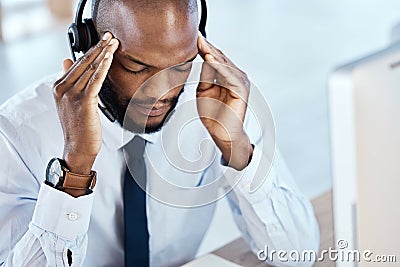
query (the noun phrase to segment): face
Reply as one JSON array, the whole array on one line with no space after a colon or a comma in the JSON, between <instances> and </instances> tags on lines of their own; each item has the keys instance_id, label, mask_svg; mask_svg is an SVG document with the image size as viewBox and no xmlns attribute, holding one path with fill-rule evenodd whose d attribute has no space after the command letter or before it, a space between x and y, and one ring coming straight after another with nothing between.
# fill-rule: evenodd
<instances>
[{"instance_id":1,"label":"face","mask_svg":"<svg viewBox=\"0 0 400 267\"><path fill-rule=\"evenodd\" d=\"M191 63L198 54L197 43L197 14L183 16L178 14L174 14L173 10L162 15L136 14L127 5L117 8L116 17L125 18L117 22L108 29L120 41L120 45L116 53L107 78L100 93L101 99L111 111L121 125L130 131L151 133L160 130L169 115L174 109L180 95L183 91L183 86L191 70Z\"/></svg>"}]
</instances>

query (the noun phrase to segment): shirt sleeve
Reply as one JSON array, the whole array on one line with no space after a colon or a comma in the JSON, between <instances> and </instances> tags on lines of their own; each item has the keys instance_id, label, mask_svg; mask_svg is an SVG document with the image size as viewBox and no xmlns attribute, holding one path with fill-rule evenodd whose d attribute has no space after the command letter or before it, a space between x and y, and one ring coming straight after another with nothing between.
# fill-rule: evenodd
<instances>
[{"instance_id":1,"label":"shirt sleeve","mask_svg":"<svg viewBox=\"0 0 400 267\"><path fill-rule=\"evenodd\" d=\"M265 143L271 142L272 134L256 130L257 126L254 118L246 117L245 128L254 147L252 160L246 168L240 172L236 171L232 168L225 166L224 161L220 161L218 167L227 181L227 197L236 223L244 238L256 255L262 250L265 254L260 255L272 266L312 266L314 262L295 258L288 255L293 251L297 252L301 255L305 251L314 251L318 254L319 242L319 227L310 201L302 195L287 168L283 159L275 145L271 150L273 154L264 149ZM287 254L279 259L276 254L271 256L272 251L285 251Z\"/></svg>"},{"instance_id":2,"label":"shirt sleeve","mask_svg":"<svg viewBox=\"0 0 400 267\"><path fill-rule=\"evenodd\" d=\"M246 181L247 178L245 174L240 181L227 196L233 215L235 221L244 238L256 255L262 250L268 258L265 260L270 264L274 266L312 266L314 262L289 257L289 255L293 250L301 255L306 251L313 251L318 254L319 244L319 229L312 206L309 200L302 195L295 186L291 186L290 176L281 176L282 171L279 168L278 160L283 160L276 156L275 162L264 183L253 193L249 192L249 187ZM285 251L287 254L280 259L275 255L271 254L273 251ZM252 168L251 164L246 168Z\"/></svg>"},{"instance_id":3,"label":"shirt sleeve","mask_svg":"<svg viewBox=\"0 0 400 267\"><path fill-rule=\"evenodd\" d=\"M0 118L0 169L0 266L82 266L85 257L87 245L87 233L93 201L93 194L76 198L43 184L44 177L36 177L24 159L21 142L17 133L10 123Z\"/></svg>"}]
</instances>

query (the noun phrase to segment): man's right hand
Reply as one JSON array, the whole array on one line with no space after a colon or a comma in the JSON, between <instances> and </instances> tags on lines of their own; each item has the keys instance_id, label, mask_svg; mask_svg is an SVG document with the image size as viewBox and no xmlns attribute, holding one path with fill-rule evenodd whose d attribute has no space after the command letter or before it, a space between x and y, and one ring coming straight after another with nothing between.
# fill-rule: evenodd
<instances>
[{"instance_id":1,"label":"man's right hand","mask_svg":"<svg viewBox=\"0 0 400 267\"><path fill-rule=\"evenodd\" d=\"M98 94L106 77L112 62L114 52L118 49L119 43L110 33L106 33L101 41L95 46L90 49L87 53L74 63L69 59L64 60L63 64L64 74L60 79L56 81L53 87L53 91L58 113L64 134L64 159L71 172L81 174L90 174L94 162L100 150L102 142L102 136L100 118L98 112Z\"/></svg>"}]
</instances>

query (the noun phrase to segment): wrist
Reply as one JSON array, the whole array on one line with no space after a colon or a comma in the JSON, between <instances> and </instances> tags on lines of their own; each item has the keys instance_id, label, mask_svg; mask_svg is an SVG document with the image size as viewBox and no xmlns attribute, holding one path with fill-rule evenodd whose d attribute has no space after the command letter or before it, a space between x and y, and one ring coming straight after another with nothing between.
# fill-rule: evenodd
<instances>
[{"instance_id":1,"label":"wrist","mask_svg":"<svg viewBox=\"0 0 400 267\"><path fill-rule=\"evenodd\" d=\"M96 158L95 156L77 155L76 154L64 153L63 158L64 162L65 161L66 165L71 172L84 175L89 175L91 172L94 162Z\"/></svg>"},{"instance_id":2,"label":"wrist","mask_svg":"<svg viewBox=\"0 0 400 267\"><path fill-rule=\"evenodd\" d=\"M219 141L215 139L214 140L219 148L221 152L224 159L228 166L240 171L247 167L251 160L253 153L253 146L250 141L246 133L243 133L242 137L236 140L228 141Z\"/></svg>"},{"instance_id":3,"label":"wrist","mask_svg":"<svg viewBox=\"0 0 400 267\"><path fill-rule=\"evenodd\" d=\"M90 174L84 174L84 167L79 168L81 171L81 173L74 172L70 170L64 159L54 158L49 161L46 170L46 176L45 183L50 186L58 190L63 191L75 197L77 197L91 193L96 183L96 176L97 176L95 171L90 171Z\"/></svg>"}]
</instances>

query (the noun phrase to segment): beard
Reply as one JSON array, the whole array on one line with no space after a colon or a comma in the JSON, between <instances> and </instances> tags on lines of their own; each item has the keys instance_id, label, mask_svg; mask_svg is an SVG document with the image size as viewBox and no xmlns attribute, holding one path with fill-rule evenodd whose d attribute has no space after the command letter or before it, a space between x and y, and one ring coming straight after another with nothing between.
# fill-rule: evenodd
<instances>
[{"instance_id":1,"label":"beard","mask_svg":"<svg viewBox=\"0 0 400 267\"><path fill-rule=\"evenodd\" d=\"M99 97L107 109L121 126L122 127L127 130L137 134L146 133L148 134L157 132L161 130L163 126L167 123L173 114L179 99L179 98L184 91L183 86L178 95L172 98L162 101L167 102L170 106L170 109L166 113L161 121L162 122L150 124L146 119L146 123L139 123L129 116L126 116L127 112L130 108L133 102L131 98L127 98L122 96L116 91L108 77L107 76L99 93ZM151 103L155 104L156 100Z\"/></svg>"}]
</instances>

